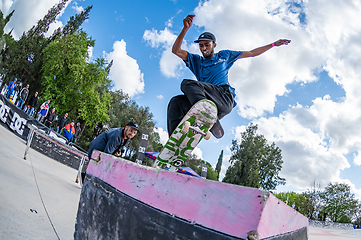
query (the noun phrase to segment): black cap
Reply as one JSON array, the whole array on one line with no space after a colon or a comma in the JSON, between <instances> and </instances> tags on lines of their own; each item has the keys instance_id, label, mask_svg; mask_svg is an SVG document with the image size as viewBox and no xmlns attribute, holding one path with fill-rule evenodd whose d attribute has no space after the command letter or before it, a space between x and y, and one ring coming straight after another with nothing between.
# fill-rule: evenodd
<instances>
[{"instance_id":1,"label":"black cap","mask_svg":"<svg viewBox=\"0 0 361 240\"><path fill-rule=\"evenodd\" d=\"M139 126L135 121L131 121L125 126L129 126L134 128L138 131Z\"/></svg>"},{"instance_id":2,"label":"black cap","mask_svg":"<svg viewBox=\"0 0 361 240\"><path fill-rule=\"evenodd\" d=\"M211 41L216 42L216 38L215 37L212 33L208 32L205 32L201 34L198 39L193 42L199 43L197 42L202 41L204 40L207 41Z\"/></svg>"}]
</instances>

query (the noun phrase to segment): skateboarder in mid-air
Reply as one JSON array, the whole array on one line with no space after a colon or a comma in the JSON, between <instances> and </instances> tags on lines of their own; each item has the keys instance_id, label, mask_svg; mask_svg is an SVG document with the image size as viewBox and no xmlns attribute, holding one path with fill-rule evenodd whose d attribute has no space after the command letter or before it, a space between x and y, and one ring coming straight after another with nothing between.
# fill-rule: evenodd
<instances>
[{"instance_id":1,"label":"skateboarder in mid-air","mask_svg":"<svg viewBox=\"0 0 361 240\"><path fill-rule=\"evenodd\" d=\"M183 28L173 45L172 52L183 60L188 68L193 72L198 81L185 79L181 82L181 89L184 94L173 97L170 101L168 106L167 119L168 134L171 135L176 128L183 117L194 104L200 100L204 99L208 99L212 101L216 104L218 111L218 119L221 119L230 112L236 104L234 100L235 96L235 89L230 86L228 80L228 71L237 59L257 56L276 46L286 45L292 41L285 39L281 39L273 43L248 51L239 51L223 50L217 53L213 52L216 45L216 39L214 35L208 32L202 33L195 42L199 44L199 48L203 56L193 54L181 49L181 45L188 30L192 25L195 15L188 15L183 21ZM217 138L221 138L223 135L219 121L218 120L210 131Z\"/></svg>"}]
</instances>

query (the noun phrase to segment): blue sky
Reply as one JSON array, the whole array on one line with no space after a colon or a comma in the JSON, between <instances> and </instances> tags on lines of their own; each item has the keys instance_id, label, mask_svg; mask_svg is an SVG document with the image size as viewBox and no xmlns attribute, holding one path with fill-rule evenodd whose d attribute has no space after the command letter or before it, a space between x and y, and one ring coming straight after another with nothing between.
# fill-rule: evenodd
<instances>
[{"instance_id":1,"label":"blue sky","mask_svg":"<svg viewBox=\"0 0 361 240\"><path fill-rule=\"evenodd\" d=\"M167 140L166 125L166 108L170 98L181 93L179 88L182 78L195 78L181 60L172 54L170 48L183 25L182 20L189 14L195 14L194 24L185 37L183 48L194 53L199 53L198 46L192 42L204 31L212 31L217 37L216 52L223 49L248 50L268 44L281 38L292 39L291 44L273 49L256 58L237 60L229 74L229 81L236 89L238 106L221 121L226 135L219 140L202 141L195 153L214 166L222 149L226 157L222 169L222 176L229 165L231 139L240 139L240 134L250 122L258 124L259 132L282 149L284 163L281 176L286 178L287 184L278 188L279 191L303 191L309 189L314 181L320 182L323 187L330 182L344 182L350 184L357 197L361 199L361 181L359 174L361 170L361 81L361 46L360 5L357 1L341 2L336 0L324 1L272 1L264 0L246 1L218 0L198 1L193 0L123 1L97 1L86 0L70 2L50 31L65 24L69 17L88 6L93 5L89 20L81 26L95 41L95 46L91 51L91 60L100 57L115 61L110 76L116 89L120 88L129 93L139 106L148 106L153 114L163 142ZM49 8L55 4L56 0L1 0L0 7L4 13L16 10L7 28L14 28L14 37L17 38L44 16Z\"/></svg>"}]
</instances>

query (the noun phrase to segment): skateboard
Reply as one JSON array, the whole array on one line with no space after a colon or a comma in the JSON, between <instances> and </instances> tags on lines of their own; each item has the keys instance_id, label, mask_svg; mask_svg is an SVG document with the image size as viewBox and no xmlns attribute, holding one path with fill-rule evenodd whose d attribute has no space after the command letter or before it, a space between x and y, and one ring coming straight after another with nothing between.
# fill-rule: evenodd
<instances>
[{"instance_id":1,"label":"skateboard","mask_svg":"<svg viewBox=\"0 0 361 240\"><path fill-rule=\"evenodd\" d=\"M168 169L169 171L176 172L183 164L193 150L204 137L207 141L211 136L209 131L217 120L217 107L212 101L204 99L206 100L201 100L194 104L181 121L170 137L162 150L159 154L154 163L153 167L159 167L163 169Z\"/></svg>"}]
</instances>

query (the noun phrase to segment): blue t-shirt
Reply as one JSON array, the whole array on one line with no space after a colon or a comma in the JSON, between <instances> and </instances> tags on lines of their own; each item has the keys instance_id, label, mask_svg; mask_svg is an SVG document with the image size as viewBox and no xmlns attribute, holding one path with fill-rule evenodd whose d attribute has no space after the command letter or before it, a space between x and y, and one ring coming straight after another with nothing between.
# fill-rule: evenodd
<instances>
[{"instance_id":1,"label":"blue t-shirt","mask_svg":"<svg viewBox=\"0 0 361 240\"><path fill-rule=\"evenodd\" d=\"M210 83L218 86L228 84L229 86L228 77L228 72L236 60L241 56L243 52L241 51L222 50L221 52L215 53L214 57L210 58L205 58L197 54L193 54L188 52L188 61L185 61L186 65L193 73L196 77L198 81ZM235 97L235 89L230 86L231 91Z\"/></svg>"}]
</instances>

